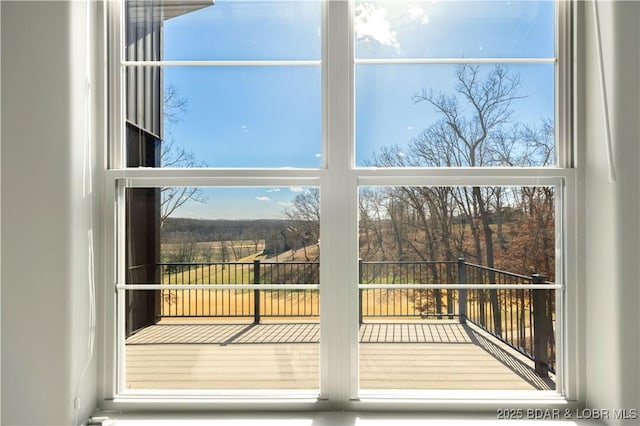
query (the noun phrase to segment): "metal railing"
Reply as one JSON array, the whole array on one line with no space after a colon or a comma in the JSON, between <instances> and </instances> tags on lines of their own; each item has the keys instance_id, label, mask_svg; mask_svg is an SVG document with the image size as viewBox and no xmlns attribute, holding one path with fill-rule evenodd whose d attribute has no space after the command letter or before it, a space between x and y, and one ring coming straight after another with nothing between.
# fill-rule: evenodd
<instances>
[{"instance_id":1,"label":"metal railing","mask_svg":"<svg viewBox=\"0 0 640 426\"><path fill-rule=\"evenodd\" d=\"M381 288L370 289L360 288L360 307L359 314L361 324L365 318L383 317L410 317L421 318L434 317L441 318L459 316L456 308L457 290L401 288L397 289ZM360 260L359 265L360 284L384 284L388 285L408 283L417 284L440 284L455 283L457 275L457 261L364 261Z\"/></svg>"},{"instance_id":2,"label":"metal railing","mask_svg":"<svg viewBox=\"0 0 640 426\"><path fill-rule=\"evenodd\" d=\"M467 299L464 315L466 319L485 330L503 342L535 361L537 373L545 377L549 371L555 372L555 289L488 289L478 289L461 290ZM529 276L514 273L465 262L459 258L459 273L458 282L462 283L507 285L544 284L553 284L545 279L544 275L536 274Z\"/></svg>"},{"instance_id":3,"label":"metal railing","mask_svg":"<svg viewBox=\"0 0 640 426\"><path fill-rule=\"evenodd\" d=\"M160 317L253 317L256 324L263 317L303 317L319 315L318 290L314 289L289 290L269 289L269 284L307 284L311 285L319 283L319 262L267 262L256 260L252 262L163 263L159 264L163 283L184 285L185 289L161 290ZM225 288L221 289L198 289L199 284L213 285L218 284L249 284L264 285L264 289L254 290Z\"/></svg>"},{"instance_id":4,"label":"metal railing","mask_svg":"<svg viewBox=\"0 0 640 426\"><path fill-rule=\"evenodd\" d=\"M359 301L360 322L375 318L419 318L457 319L462 323L468 321L485 330L506 344L535 361L537 372L543 376L555 371L555 289L512 289L513 285L526 284L551 284L541 275L526 276L470 263L462 259L452 261L359 261L360 296ZM291 290L269 289L269 284L315 285L319 283L319 262L267 262L256 260L252 262L160 263L163 283L184 285L185 289L161 290L161 317L252 317L257 324L263 317L319 317L319 292L315 288ZM448 289L393 288L394 284L508 284L510 289ZM264 285L259 289L231 289L228 284L249 284ZM226 284L224 289L198 289L198 284ZM365 288L371 284L383 284L387 288Z\"/></svg>"}]
</instances>

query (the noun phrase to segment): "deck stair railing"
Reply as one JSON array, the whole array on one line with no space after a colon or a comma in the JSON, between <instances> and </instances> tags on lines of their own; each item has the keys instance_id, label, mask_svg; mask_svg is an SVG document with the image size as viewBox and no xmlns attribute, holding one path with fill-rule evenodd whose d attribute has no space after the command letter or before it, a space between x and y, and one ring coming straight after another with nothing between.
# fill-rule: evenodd
<instances>
[{"instance_id":1,"label":"deck stair railing","mask_svg":"<svg viewBox=\"0 0 640 426\"><path fill-rule=\"evenodd\" d=\"M555 289L512 288L520 284L550 284L543 275L523 275L471 263L459 259L452 261L359 261L359 314L361 322L373 319L456 319L461 323L469 322L483 329L535 362L537 373L544 377L555 370ZM160 263L163 284L184 285L184 289L170 289L161 291L161 317L237 317L252 318L256 324L264 318L283 317L319 317L319 262L279 262L255 260L251 262ZM393 288L393 284L507 284L508 289L448 288ZM285 284L310 285L309 289L286 290L269 288L269 284ZM260 284L260 289L233 289L228 284ZM227 284L223 290L199 289L198 284ZM367 284L386 284L373 288L367 288Z\"/></svg>"}]
</instances>

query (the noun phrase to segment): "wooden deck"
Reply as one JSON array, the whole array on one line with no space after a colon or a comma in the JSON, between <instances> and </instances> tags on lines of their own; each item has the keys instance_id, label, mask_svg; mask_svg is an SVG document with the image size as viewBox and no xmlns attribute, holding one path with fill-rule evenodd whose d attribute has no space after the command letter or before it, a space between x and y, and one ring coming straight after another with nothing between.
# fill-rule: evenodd
<instances>
[{"instance_id":1,"label":"wooden deck","mask_svg":"<svg viewBox=\"0 0 640 426\"><path fill-rule=\"evenodd\" d=\"M259 324L179 323L162 323L141 330L126 340L126 374L127 386L132 389L319 389L319 325L315 323L295 323L283 322ZM554 389L553 380L539 378L533 370L533 362L527 359L477 328L452 321L423 321L404 323L365 323L360 328L360 389L492 389L497 390Z\"/></svg>"}]
</instances>

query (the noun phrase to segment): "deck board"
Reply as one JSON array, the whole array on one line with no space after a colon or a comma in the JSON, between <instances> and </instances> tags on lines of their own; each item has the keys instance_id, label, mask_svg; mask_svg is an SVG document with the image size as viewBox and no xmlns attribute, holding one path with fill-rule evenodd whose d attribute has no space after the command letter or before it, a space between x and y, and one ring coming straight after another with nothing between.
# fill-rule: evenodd
<instances>
[{"instance_id":1,"label":"deck board","mask_svg":"<svg viewBox=\"0 0 640 426\"><path fill-rule=\"evenodd\" d=\"M145 328L126 340L126 384L129 389L319 389L319 325L315 323L289 323L272 324L163 323ZM539 378L533 371L533 363L478 329L454 322L441 321L406 323L364 323L360 330L360 389L492 389L501 390L524 389L553 389L553 380Z\"/></svg>"}]
</instances>

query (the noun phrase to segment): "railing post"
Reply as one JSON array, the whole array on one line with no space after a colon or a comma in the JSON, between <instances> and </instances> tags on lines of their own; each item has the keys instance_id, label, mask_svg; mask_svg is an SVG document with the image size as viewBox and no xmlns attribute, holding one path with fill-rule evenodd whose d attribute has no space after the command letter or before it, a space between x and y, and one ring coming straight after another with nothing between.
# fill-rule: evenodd
<instances>
[{"instance_id":1,"label":"railing post","mask_svg":"<svg viewBox=\"0 0 640 426\"><path fill-rule=\"evenodd\" d=\"M467 289L458 289L459 296L458 300L459 322L462 324L466 324L467 314ZM466 269L465 258L457 258L458 274L458 284L467 284Z\"/></svg>"},{"instance_id":2,"label":"railing post","mask_svg":"<svg viewBox=\"0 0 640 426\"><path fill-rule=\"evenodd\" d=\"M360 287L358 291L359 297L358 295L359 301L358 300L359 305L359 324L362 325L363 323L363 304L362 299L363 291ZM362 271L363 265L362 260L360 257L358 260L359 271L358 274L358 285L362 284Z\"/></svg>"},{"instance_id":3,"label":"railing post","mask_svg":"<svg viewBox=\"0 0 640 426\"><path fill-rule=\"evenodd\" d=\"M546 294L547 290L539 290L533 289L533 316L534 322L533 326L534 338L534 353L535 371L541 377L548 377L549 365L547 346L549 335L547 316L549 314L547 311ZM534 274L532 277L532 284L543 284L545 281L545 276L540 274Z\"/></svg>"},{"instance_id":4,"label":"railing post","mask_svg":"<svg viewBox=\"0 0 640 426\"><path fill-rule=\"evenodd\" d=\"M256 324L260 323L261 318L260 305L260 290L254 288L254 323ZM260 284L260 259L254 259L253 266L253 274L254 272L253 280L253 284Z\"/></svg>"}]
</instances>

